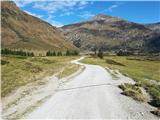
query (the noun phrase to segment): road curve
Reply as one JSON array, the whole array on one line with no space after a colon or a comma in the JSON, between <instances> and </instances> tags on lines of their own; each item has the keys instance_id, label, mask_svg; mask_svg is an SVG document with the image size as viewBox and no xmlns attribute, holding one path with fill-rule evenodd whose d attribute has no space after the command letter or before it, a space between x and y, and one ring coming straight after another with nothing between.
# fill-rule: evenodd
<instances>
[{"instance_id":1,"label":"road curve","mask_svg":"<svg viewBox=\"0 0 160 120\"><path fill-rule=\"evenodd\" d=\"M99 66L95 65L91 65L83 64L83 65L87 68L80 74L72 79L72 80L56 89L57 92L47 101L41 106L27 116L26 117L25 119L149 119L147 120L154 119L158 119L158 118L150 113L151 107L146 104L144 104L134 101L133 99L120 94L121 90L117 87L117 81L119 80L112 80L112 78L110 74L103 68ZM79 63L77 59L76 61L71 61L74 63L81 64L83 63Z\"/></svg>"}]
</instances>

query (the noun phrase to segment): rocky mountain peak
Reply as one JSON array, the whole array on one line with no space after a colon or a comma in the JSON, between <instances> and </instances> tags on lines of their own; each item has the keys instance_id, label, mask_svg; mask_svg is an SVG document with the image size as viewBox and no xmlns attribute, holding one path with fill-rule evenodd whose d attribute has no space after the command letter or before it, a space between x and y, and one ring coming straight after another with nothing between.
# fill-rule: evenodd
<instances>
[{"instance_id":1,"label":"rocky mountain peak","mask_svg":"<svg viewBox=\"0 0 160 120\"><path fill-rule=\"evenodd\" d=\"M153 31L140 24L132 22L129 21L119 17L105 15L103 14L99 14L90 20L75 24L67 25L62 28L66 37L67 40L72 41L74 45L81 49L86 50L93 50L94 47L104 49L102 50L111 51L117 51L120 49L127 49L128 51L143 52L153 51L155 52L160 51L159 46L157 46L159 37L159 35Z\"/></svg>"},{"instance_id":2,"label":"rocky mountain peak","mask_svg":"<svg viewBox=\"0 0 160 120\"><path fill-rule=\"evenodd\" d=\"M96 16L91 19L91 21L101 21L110 22L122 20L120 17L111 16L103 14L97 14Z\"/></svg>"},{"instance_id":3,"label":"rocky mountain peak","mask_svg":"<svg viewBox=\"0 0 160 120\"><path fill-rule=\"evenodd\" d=\"M111 19L115 18L115 19L119 17L115 17L103 14L97 14L96 16L91 19L94 20L104 20Z\"/></svg>"},{"instance_id":4,"label":"rocky mountain peak","mask_svg":"<svg viewBox=\"0 0 160 120\"><path fill-rule=\"evenodd\" d=\"M96 16L91 19L92 20L104 20L109 18L113 18L112 17L104 14L97 14Z\"/></svg>"}]
</instances>

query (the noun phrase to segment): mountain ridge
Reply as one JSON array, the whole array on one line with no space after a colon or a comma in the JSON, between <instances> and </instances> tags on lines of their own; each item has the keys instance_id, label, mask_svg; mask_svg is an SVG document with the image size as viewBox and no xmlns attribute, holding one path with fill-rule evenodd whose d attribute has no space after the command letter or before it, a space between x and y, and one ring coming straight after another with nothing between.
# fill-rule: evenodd
<instances>
[{"instance_id":1,"label":"mountain ridge","mask_svg":"<svg viewBox=\"0 0 160 120\"><path fill-rule=\"evenodd\" d=\"M160 22L155 22L157 23L152 23L144 24L144 26L160 34Z\"/></svg>"},{"instance_id":2,"label":"mountain ridge","mask_svg":"<svg viewBox=\"0 0 160 120\"><path fill-rule=\"evenodd\" d=\"M89 20L81 22L76 24L72 24L61 27L61 28L63 32L66 37L66 40L71 40L74 44L76 46L81 49L90 50L92 50L96 48L101 48L105 50L117 51L120 49L141 52L158 52L160 51L159 46L152 44L152 47L148 44L153 43L159 41L160 35L159 35L155 32L152 30L141 24L136 23L128 21L124 19L117 17L108 16L104 15L99 15L94 17Z\"/></svg>"},{"instance_id":3,"label":"mountain ridge","mask_svg":"<svg viewBox=\"0 0 160 120\"><path fill-rule=\"evenodd\" d=\"M42 20L34 16L28 14L18 8L14 2L10 1L2 1L1 4L2 32L2 48L19 49L47 50L59 50L76 49L76 47L70 42L66 42L63 35L57 28Z\"/></svg>"},{"instance_id":4,"label":"mountain ridge","mask_svg":"<svg viewBox=\"0 0 160 120\"><path fill-rule=\"evenodd\" d=\"M19 49L27 49L50 50L60 50L75 49L79 48L82 50L87 50L102 49L105 51L117 51L121 49L124 50L140 52L160 52L160 35L153 29L152 25L145 25L131 22L119 17L106 15L102 14L99 14L92 18L86 21L81 22L67 25L60 27L62 28L57 28L46 22L34 16L32 16L19 9L14 2L10 1L4 1L0 3L2 4L1 10L2 16L1 14L2 22L2 48ZM156 30L160 28L155 25L153 25L156 26Z\"/></svg>"}]
</instances>

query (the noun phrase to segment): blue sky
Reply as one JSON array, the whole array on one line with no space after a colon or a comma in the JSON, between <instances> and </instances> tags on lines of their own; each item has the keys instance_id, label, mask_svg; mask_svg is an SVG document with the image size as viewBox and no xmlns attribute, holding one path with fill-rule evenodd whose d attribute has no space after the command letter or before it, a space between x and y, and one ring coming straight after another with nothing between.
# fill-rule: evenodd
<instances>
[{"instance_id":1,"label":"blue sky","mask_svg":"<svg viewBox=\"0 0 160 120\"><path fill-rule=\"evenodd\" d=\"M150 23L159 22L160 20L160 2L150 1L147 2L143 1L88 1L82 0L80 1L76 0L71 0L63 1L59 0L55 1L49 1L43 0L39 1L27 0L15 0L16 4L23 10L27 12L27 13L40 18L48 22L53 25L58 27L61 26L78 22L84 21L89 19L100 13L113 16L118 16L133 22L142 23Z\"/></svg>"}]
</instances>

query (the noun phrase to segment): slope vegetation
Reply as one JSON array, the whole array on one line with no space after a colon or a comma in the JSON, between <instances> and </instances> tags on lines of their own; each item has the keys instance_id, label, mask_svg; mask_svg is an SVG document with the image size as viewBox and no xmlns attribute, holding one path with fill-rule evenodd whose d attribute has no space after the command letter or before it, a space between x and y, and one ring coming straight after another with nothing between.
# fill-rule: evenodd
<instances>
[{"instance_id":1,"label":"slope vegetation","mask_svg":"<svg viewBox=\"0 0 160 120\"><path fill-rule=\"evenodd\" d=\"M75 48L72 44L65 41L64 42L64 37L56 28L49 24L45 22L40 19L30 15L24 12L18 8L14 2L10 1L5 1L1 2L1 10L2 16L1 14L2 26L2 48L21 49L27 49L50 50L58 50L75 49Z\"/></svg>"}]
</instances>

